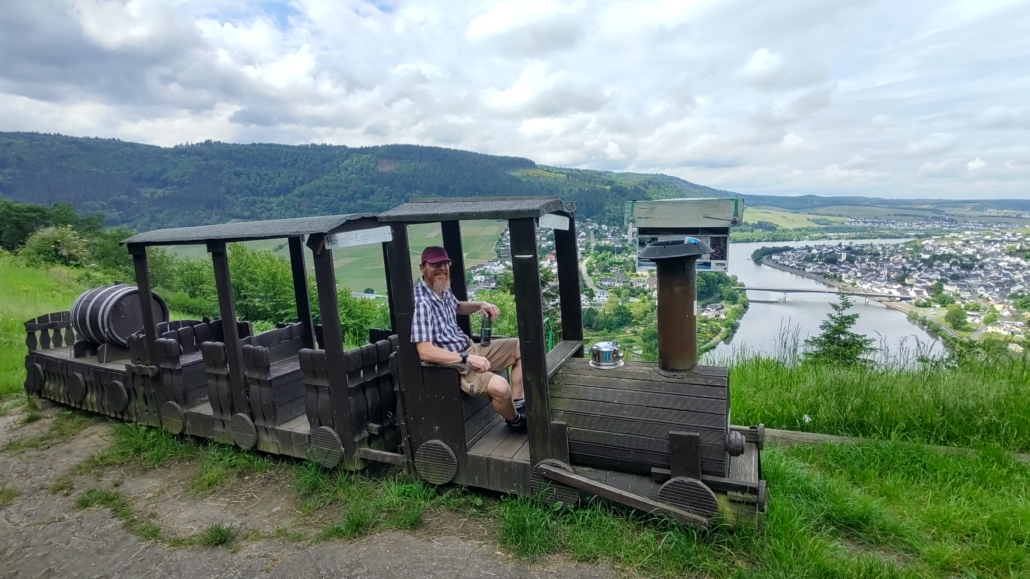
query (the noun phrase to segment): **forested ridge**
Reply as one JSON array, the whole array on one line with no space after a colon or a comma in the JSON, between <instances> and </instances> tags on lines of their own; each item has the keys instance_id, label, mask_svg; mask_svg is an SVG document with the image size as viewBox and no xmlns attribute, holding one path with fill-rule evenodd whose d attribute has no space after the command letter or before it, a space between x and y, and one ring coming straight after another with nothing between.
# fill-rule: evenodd
<instances>
[{"instance_id":1,"label":"forested ridge","mask_svg":"<svg viewBox=\"0 0 1030 579\"><path fill-rule=\"evenodd\" d=\"M544 167L524 158L495 156L444 148L409 145L390 145L358 148L326 145L229 144L209 141L166 148L111 139L69 137L55 134L0 133L0 196L17 201L47 204L70 202L81 214L103 212L109 225L124 225L139 231L168 227L220 223L235 219L265 219L354 212L380 212L413 197L479 197L525 195L558 195L577 203L580 217L621 224L625 201L633 199L728 195L721 191L664 175L649 175Z\"/></svg>"}]
</instances>

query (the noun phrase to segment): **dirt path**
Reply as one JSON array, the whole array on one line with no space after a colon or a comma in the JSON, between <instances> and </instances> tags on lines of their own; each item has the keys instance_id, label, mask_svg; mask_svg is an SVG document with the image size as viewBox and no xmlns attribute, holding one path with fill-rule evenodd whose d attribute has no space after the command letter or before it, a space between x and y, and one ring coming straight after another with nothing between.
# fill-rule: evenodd
<instances>
[{"instance_id":1,"label":"dirt path","mask_svg":"<svg viewBox=\"0 0 1030 579\"><path fill-rule=\"evenodd\" d=\"M157 469L115 469L78 475L75 468L90 455L106 446L111 426L105 422L87 423L76 435L34 448L0 450L0 488L5 489L7 500L0 499L0 578L79 577L305 577L350 577L419 578L424 577L577 578L618 576L609 569L552 559L528 565L501 552L483 522L448 513L423 523L415 532L388 532L351 541L337 540L318 542L310 539L319 522L299 511L285 475L240 482L229 489L198 498L189 492L187 484L198 465L183 464ZM78 508L75 501L89 488L113 489L126 500L131 516L157 524L164 536L190 537L215 522L238 528L240 537L230 547L173 547L166 540L148 541L127 531L123 522L107 507ZM54 422L52 407L37 421L23 425L24 411L0 416L0 449L12 441L39 440Z\"/></svg>"}]
</instances>

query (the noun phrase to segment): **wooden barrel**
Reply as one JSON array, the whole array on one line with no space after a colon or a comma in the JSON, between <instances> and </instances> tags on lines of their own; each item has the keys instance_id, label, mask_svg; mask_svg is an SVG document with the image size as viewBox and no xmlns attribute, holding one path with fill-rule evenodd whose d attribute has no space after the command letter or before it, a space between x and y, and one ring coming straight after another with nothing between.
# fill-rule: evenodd
<instances>
[{"instance_id":1,"label":"wooden barrel","mask_svg":"<svg viewBox=\"0 0 1030 579\"><path fill-rule=\"evenodd\" d=\"M95 344L111 343L123 347L127 347L127 338L143 328L143 322L139 291L135 286L121 284L92 289L80 295L75 301L71 309L72 325L78 335ZM152 293L151 300L155 323L167 322L169 318L169 309L160 297Z\"/></svg>"},{"instance_id":2,"label":"wooden barrel","mask_svg":"<svg viewBox=\"0 0 1030 579\"><path fill-rule=\"evenodd\" d=\"M700 366L678 378L660 374L653 363L627 362L622 368L600 369L591 367L586 358L571 358L548 383L552 421L566 423L570 454L573 463L646 475L651 474L651 468L670 469L670 432L699 433L702 474L726 478L728 466L727 438L730 434L729 421L729 379L727 368Z\"/></svg>"}]
</instances>

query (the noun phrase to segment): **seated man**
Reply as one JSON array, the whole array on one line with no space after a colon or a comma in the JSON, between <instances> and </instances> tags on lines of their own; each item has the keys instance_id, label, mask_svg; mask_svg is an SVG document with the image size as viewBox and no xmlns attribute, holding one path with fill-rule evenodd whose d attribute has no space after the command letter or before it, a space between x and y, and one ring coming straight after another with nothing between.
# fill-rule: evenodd
<instances>
[{"instance_id":1,"label":"seated man","mask_svg":"<svg viewBox=\"0 0 1030 579\"><path fill-rule=\"evenodd\" d=\"M515 338L494 339L487 348L474 343L455 322L457 314L467 315L480 311L491 320L500 315L497 306L484 302L459 302L450 289L450 258L443 247L427 247L422 253L420 267L422 278L414 287L415 312L412 319L411 340L415 344L422 361L440 364L466 363L470 370L461 376L461 387L468 394L474 396L489 396L495 411L504 418L509 426L518 431L526 431L521 359L519 343ZM511 386L500 376L490 370L502 370L511 365Z\"/></svg>"}]
</instances>

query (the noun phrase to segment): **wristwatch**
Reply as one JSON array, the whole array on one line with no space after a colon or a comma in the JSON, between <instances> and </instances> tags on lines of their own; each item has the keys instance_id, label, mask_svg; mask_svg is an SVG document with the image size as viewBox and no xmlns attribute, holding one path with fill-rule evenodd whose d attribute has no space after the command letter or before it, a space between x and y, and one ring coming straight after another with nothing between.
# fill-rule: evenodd
<instances>
[{"instance_id":1,"label":"wristwatch","mask_svg":"<svg viewBox=\"0 0 1030 579\"><path fill-rule=\"evenodd\" d=\"M460 353L461 357L461 363L464 364L467 362L468 355L469 355L467 351L463 349Z\"/></svg>"}]
</instances>

